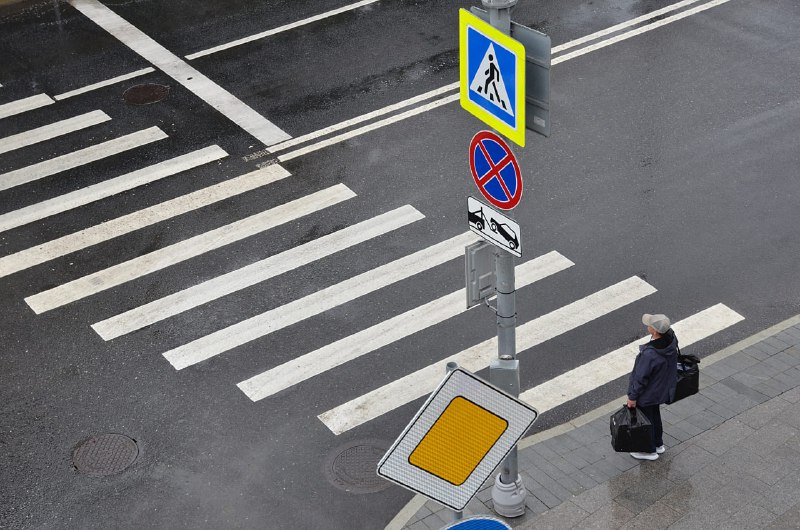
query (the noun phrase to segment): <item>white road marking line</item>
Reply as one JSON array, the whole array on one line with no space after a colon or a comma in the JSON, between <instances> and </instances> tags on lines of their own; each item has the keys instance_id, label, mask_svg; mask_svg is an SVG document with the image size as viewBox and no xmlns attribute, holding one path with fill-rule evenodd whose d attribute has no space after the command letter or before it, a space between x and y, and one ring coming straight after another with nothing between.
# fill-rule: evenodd
<instances>
[{"instance_id":1,"label":"white road marking line","mask_svg":"<svg viewBox=\"0 0 800 530\"><path fill-rule=\"evenodd\" d=\"M275 153L282 151L286 149L349 127L412 105L422 101L436 97L458 89L460 82L456 82L391 105L385 107L377 110L319 130L275 145L270 148L270 152Z\"/></svg>"},{"instance_id":2,"label":"white road marking line","mask_svg":"<svg viewBox=\"0 0 800 530\"><path fill-rule=\"evenodd\" d=\"M38 94L40 95L33 96L23 99L0 105L0 119L18 114L44 106L53 104L55 101L45 94Z\"/></svg>"},{"instance_id":3,"label":"white road marking line","mask_svg":"<svg viewBox=\"0 0 800 530\"><path fill-rule=\"evenodd\" d=\"M185 368L257 339L367 294L464 255L464 246L475 241L475 236L468 232L460 235L338 283L307 296L222 329L164 353L164 357L178 370Z\"/></svg>"},{"instance_id":4,"label":"white road marking line","mask_svg":"<svg viewBox=\"0 0 800 530\"><path fill-rule=\"evenodd\" d=\"M0 154L61 136L111 120L107 114L99 110L96 110L91 112L60 121L3 138L0 138Z\"/></svg>"},{"instance_id":5,"label":"white road marking line","mask_svg":"<svg viewBox=\"0 0 800 530\"><path fill-rule=\"evenodd\" d=\"M5 276L137 230L232 197L277 181L290 176L288 171L276 164L161 203L56 239L4 257L0 257L0 278Z\"/></svg>"},{"instance_id":6,"label":"white road marking line","mask_svg":"<svg viewBox=\"0 0 800 530\"><path fill-rule=\"evenodd\" d=\"M39 314L87 297L162 269L292 221L343 201L355 197L355 193L341 183L254 215L157 250L26 298L26 302L35 313Z\"/></svg>"},{"instance_id":7,"label":"white road marking line","mask_svg":"<svg viewBox=\"0 0 800 530\"><path fill-rule=\"evenodd\" d=\"M281 162L295 158L368 132L402 120L428 111L443 105L459 100L459 94L454 94L388 118L384 119L354 130L328 139L323 141L285 154L278 157Z\"/></svg>"},{"instance_id":8,"label":"white road marking line","mask_svg":"<svg viewBox=\"0 0 800 530\"><path fill-rule=\"evenodd\" d=\"M715 0L671 16L664 19L641 27L594 44L560 56L551 60L551 65L555 65L574 58L611 45L644 33L654 30L663 26L728 2L729 0Z\"/></svg>"},{"instance_id":9,"label":"white road marking line","mask_svg":"<svg viewBox=\"0 0 800 530\"><path fill-rule=\"evenodd\" d=\"M0 190L4 190L28 183L114 155L129 150L166 138L166 134L157 127L153 127L98 144L29 166L0 175Z\"/></svg>"},{"instance_id":10,"label":"white road marking line","mask_svg":"<svg viewBox=\"0 0 800 530\"><path fill-rule=\"evenodd\" d=\"M640 345L649 341L651 337L647 336L575 368L522 393L519 398L535 407L542 413L630 373ZM674 324L673 328L678 336L680 346L684 348L723 330L743 320L745 318L722 304L718 304Z\"/></svg>"},{"instance_id":11,"label":"white road marking line","mask_svg":"<svg viewBox=\"0 0 800 530\"><path fill-rule=\"evenodd\" d=\"M70 91L54 96L53 98L58 101L101 88L115 84L141 76L150 73L155 72L155 69L151 67L147 67L133 72L115 77L110 79L85 86L81 88Z\"/></svg>"},{"instance_id":12,"label":"white road marking line","mask_svg":"<svg viewBox=\"0 0 800 530\"><path fill-rule=\"evenodd\" d=\"M286 154L277 158L281 161L289 160L329 146L340 142L434 109L448 103L458 101L459 97L457 94L433 103L405 113L400 114L373 124L313 145ZM552 59L551 65L555 65L568 60L649 31L731 0L715 0L709 3L642 27L595 44ZM698 0L688 0L659 10L579 39L554 47L552 53L567 49L623 28L652 18L660 13L671 11L688 5ZM438 88L444 93L452 89L457 89L459 84L455 83ZM305 135L305 137L318 137L322 135L323 130ZM354 124L364 120L353 117ZM403 105L403 101L395 105Z\"/></svg>"},{"instance_id":13,"label":"white road marking line","mask_svg":"<svg viewBox=\"0 0 800 530\"><path fill-rule=\"evenodd\" d=\"M697 2L701 0L685 0L676 3L624 22L585 36L552 48L551 53L555 54L563 51L621 30L631 26L636 25L669 12L677 10Z\"/></svg>"},{"instance_id":14,"label":"white road marking line","mask_svg":"<svg viewBox=\"0 0 800 530\"><path fill-rule=\"evenodd\" d=\"M103 199L122 192L187 170L227 156L226 152L218 146L214 145L126 174L38 203L0 215L0 232L14 228Z\"/></svg>"},{"instance_id":15,"label":"white road marking line","mask_svg":"<svg viewBox=\"0 0 800 530\"><path fill-rule=\"evenodd\" d=\"M171 77L267 146L289 139L289 135L197 70L186 63L105 6L96 0L70 0L69 3L90 19L155 66Z\"/></svg>"},{"instance_id":16,"label":"white road marking line","mask_svg":"<svg viewBox=\"0 0 800 530\"><path fill-rule=\"evenodd\" d=\"M411 206L404 206L348 227L251 264L130 310L92 325L93 329L106 341L116 338L172 316L267 280L358 244L397 229L424 218L424 215Z\"/></svg>"},{"instance_id":17,"label":"white road marking line","mask_svg":"<svg viewBox=\"0 0 800 530\"><path fill-rule=\"evenodd\" d=\"M316 15L296 22L288 24L247 37L239 39L201 51L184 56L188 60L193 60L200 57L205 56L261 39L305 25L345 12L350 11L376 2L379 0L365 0Z\"/></svg>"},{"instance_id":18,"label":"white road marking line","mask_svg":"<svg viewBox=\"0 0 800 530\"><path fill-rule=\"evenodd\" d=\"M253 401L258 401L324 372L467 311L463 289L449 294L318 349L241 382L237 386ZM572 262L557 252L553 251L516 267L516 276L518 289L547 277L572 266Z\"/></svg>"},{"instance_id":19,"label":"white road marking line","mask_svg":"<svg viewBox=\"0 0 800 530\"><path fill-rule=\"evenodd\" d=\"M383 386L322 414L317 416L336 436L431 392L442 379L445 363L455 361L462 367L473 372L486 368L497 354L497 337L485 341ZM517 349L519 353L560 335L653 293L657 290L638 277L633 277L606 288L517 327Z\"/></svg>"}]
</instances>

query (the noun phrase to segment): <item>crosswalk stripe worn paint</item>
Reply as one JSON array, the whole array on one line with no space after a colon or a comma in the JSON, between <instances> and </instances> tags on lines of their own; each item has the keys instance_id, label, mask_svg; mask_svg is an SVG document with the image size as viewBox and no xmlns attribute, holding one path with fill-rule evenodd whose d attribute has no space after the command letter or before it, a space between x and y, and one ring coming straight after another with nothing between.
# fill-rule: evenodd
<instances>
[{"instance_id":1,"label":"crosswalk stripe worn paint","mask_svg":"<svg viewBox=\"0 0 800 530\"><path fill-rule=\"evenodd\" d=\"M51 159L43 161L27 167L0 174L0 191L8 189L31 182L111 156L126 151L160 140L167 138L167 134L157 127L153 127L133 133L98 144Z\"/></svg>"},{"instance_id":2,"label":"crosswalk stripe worn paint","mask_svg":"<svg viewBox=\"0 0 800 530\"><path fill-rule=\"evenodd\" d=\"M355 197L355 193L341 183L331 187L292 201L196 236L91 274L24 299L37 314L54 309L194 257L265 231L338 203Z\"/></svg>"},{"instance_id":3,"label":"crosswalk stripe worn paint","mask_svg":"<svg viewBox=\"0 0 800 530\"><path fill-rule=\"evenodd\" d=\"M463 255L465 245L475 242L476 238L471 232L467 232L373 269L294 301L222 329L166 352L162 355L178 370L198 363L340 305L439 265Z\"/></svg>"},{"instance_id":4,"label":"crosswalk stripe worn paint","mask_svg":"<svg viewBox=\"0 0 800 530\"><path fill-rule=\"evenodd\" d=\"M111 120L111 119L104 111L96 110L91 112L19 133L0 139L0 154L25 147L61 136Z\"/></svg>"},{"instance_id":5,"label":"crosswalk stripe worn paint","mask_svg":"<svg viewBox=\"0 0 800 530\"><path fill-rule=\"evenodd\" d=\"M0 119L1 119L25 112L48 105L55 103L53 99L44 94L40 94L1 105L0 106Z\"/></svg>"},{"instance_id":6,"label":"crosswalk stripe worn paint","mask_svg":"<svg viewBox=\"0 0 800 530\"><path fill-rule=\"evenodd\" d=\"M241 268L135 308L92 325L93 329L105 340L110 340L201 305L269 279L389 232L424 218L422 214L410 206L404 206L308 242Z\"/></svg>"},{"instance_id":7,"label":"crosswalk stripe worn paint","mask_svg":"<svg viewBox=\"0 0 800 530\"><path fill-rule=\"evenodd\" d=\"M158 180L228 156L224 150L217 146L213 145L108 180L44 201L0 215L0 232L8 230L109 197L114 195Z\"/></svg>"},{"instance_id":8,"label":"crosswalk stripe worn paint","mask_svg":"<svg viewBox=\"0 0 800 530\"><path fill-rule=\"evenodd\" d=\"M432 391L441 380L445 363L452 361L471 372L486 368L497 353L497 338L493 337L485 341L447 358L392 382L324 413L318 417L333 433L338 435L399 407ZM520 353L651 294L657 292L655 288L637 277L631 277L517 327L517 349Z\"/></svg>"},{"instance_id":9,"label":"crosswalk stripe worn paint","mask_svg":"<svg viewBox=\"0 0 800 530\"><path fill-rule=\"evenodd\" d=\"M465 291L461 289L389 319L266 371L238 384L239 388L253 401L258 401L310 378L444 321L467 311L465 300ZM572 266L573 262L554 251L517 266L515 272L517 290Z\"/></svg>"},{"instance_id":10,"label":"crosswalk stripe worn paint","mask_svg":"<svg viewBox=\"0 0 800 530\"><path fill-rule=\"evenodd\" d=\"M109 240L142 228L215 203L278 181L291 175L279 165L272 165L196 191L120 217L7 256L0 258L0 278Z\"/></svg>"}]
</instances>

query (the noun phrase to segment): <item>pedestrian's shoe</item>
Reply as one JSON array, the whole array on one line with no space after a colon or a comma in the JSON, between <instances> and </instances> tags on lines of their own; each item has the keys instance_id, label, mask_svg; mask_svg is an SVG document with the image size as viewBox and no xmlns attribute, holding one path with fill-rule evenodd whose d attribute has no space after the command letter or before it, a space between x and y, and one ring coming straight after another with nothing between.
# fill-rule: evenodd
<instances>
[{"instance_id":1,"label":"pedestrian's shoe","mask_svg":"<svg viewBox=\"0 0 800 530\"><path fill-rule=\"evenodd\" d=\"M633 458L641 460L648 460L652 461L658 459L658 453L631 452L630 454Z\"/></svg>"},{"instance_id":2,"label":"pedestrian's shoe","mask_svg":"<svg viewBox=\"0 0 800 530\"><path fill-rule=\"evenodd\" d=\"M662 445L656 448L656 453L659 454L659 455L664 453L666 449L664 445Z\"/></svg>"}]
</instances>

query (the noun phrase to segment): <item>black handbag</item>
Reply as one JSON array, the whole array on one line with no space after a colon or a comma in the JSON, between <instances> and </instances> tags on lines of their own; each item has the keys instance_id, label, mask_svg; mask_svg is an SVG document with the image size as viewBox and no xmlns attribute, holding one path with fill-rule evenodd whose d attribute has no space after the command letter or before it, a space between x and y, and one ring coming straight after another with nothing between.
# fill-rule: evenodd
<instances>
[{"instance_id":1,"label":"black handbag","mask_svg":"<svg viewBox=\"0 0 800 530\"><path fill-rule=\"evenodd\" d=\"M694 355L685 355L681 354L678 348L677 379L674 396L670 403L674 403L689 396L699 393L699 367L700 359Z\"/></svg>"},{"instance_id":2,"label":"black handbag","mask_svg":"<svg viewBox=\"0 0 800 530\"><path fill-rule=\"evenodd\" d=\"M653 428L649 419L642 411L635 408L631 409L624 405L621 409L611 415L610 419L611 441L614 451L619 452L647 452L652 451L653 437Z\"/></svg>"}]
</instances>

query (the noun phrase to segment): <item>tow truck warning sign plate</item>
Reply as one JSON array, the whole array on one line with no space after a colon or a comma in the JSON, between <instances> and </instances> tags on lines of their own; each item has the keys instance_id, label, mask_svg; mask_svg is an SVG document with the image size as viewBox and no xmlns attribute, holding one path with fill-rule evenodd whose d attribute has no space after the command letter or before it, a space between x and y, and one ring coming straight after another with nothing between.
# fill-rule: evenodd
<instances>
[{"instance_id":1,"label":"tow truck warning sign plate","mask_svg":"<svg viewBox=\"0 0 800 530\"><path fill-rule=\"evenodd\" d=\"M470 196L468 200L468 222L470 230L495 245L518 257L521 257L520 227L515 221Z\"/></svg>"}]
</instances>

